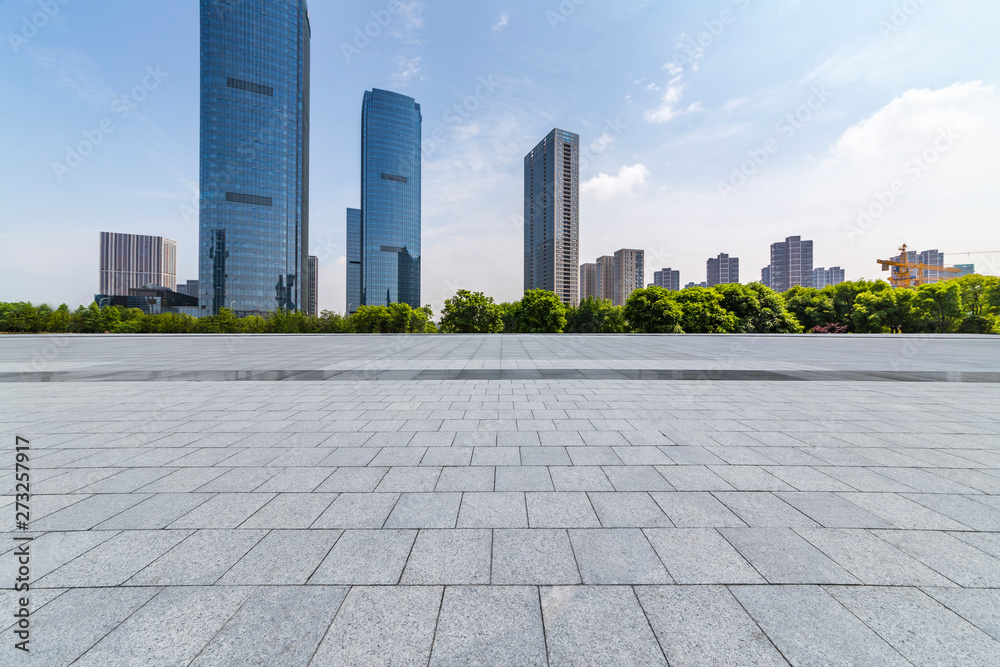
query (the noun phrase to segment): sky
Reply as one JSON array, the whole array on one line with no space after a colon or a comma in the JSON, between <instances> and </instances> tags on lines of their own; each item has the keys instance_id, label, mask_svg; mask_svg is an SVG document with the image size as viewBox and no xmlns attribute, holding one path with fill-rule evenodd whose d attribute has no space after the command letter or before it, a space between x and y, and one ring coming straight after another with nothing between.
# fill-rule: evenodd
<instances>
[{"instance_id":1,"label":"sky","mask_svg":"<svg viewBox=\"0 0 1000 667\"><path fill-rule=\"evenodd\" d=\"M626 247L646 250L646 282L661 268L680 269L682 283L705 281L706 260L722 252L740 257L742 282L758 281L772 244L794 234L815 241L815 266L843 266L849 279L883 277L876 260L893 256L904 241L913 249L988 255L947 255L948 263L975 263L980 273L1000 275L1000 189L994 185L1000 148L1000 50L995 46L1000 6L995 0L708 0L449 0L312 1L310 247L320 259L320 309L345 309L345 209L360 204L360 115L364 91L377 87L413 96L423 107L422 300L438 312L458 288L483 291L500 301L517 300L523 289L523 157L555 126L581 135L581 263ZM98 288L99 231L161 235L178 241L178 280L197 279L197 198L199 130L199 14L196 0L151 3L120 0L0 0L0 88L3 92L0 173L0 301L89 304Z\"/></svg>"}]
</instances>

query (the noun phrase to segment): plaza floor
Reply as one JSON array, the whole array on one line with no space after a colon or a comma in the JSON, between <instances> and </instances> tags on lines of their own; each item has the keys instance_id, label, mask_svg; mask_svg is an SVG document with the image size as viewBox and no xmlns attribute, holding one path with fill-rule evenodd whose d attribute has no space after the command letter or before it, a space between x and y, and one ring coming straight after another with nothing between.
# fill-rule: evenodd
<instances>
[{"instance_id":1,"label":"plaza floor","mask_svg":"<svg viewBox=\"0 0 1000 667\"><path fill-rule=\"evenodd\" d=\"M30 655L14 650L15 592L0 590L1 665L112 665L998 665L1000 660L1000 337L828 336L363 336L0 336L0 424L7 454L0 499L0 577L12 582L17 570L14 536L30 536ZM30 530L14 531L14 436L30 440Z\"/></svg>"}]
</instances>

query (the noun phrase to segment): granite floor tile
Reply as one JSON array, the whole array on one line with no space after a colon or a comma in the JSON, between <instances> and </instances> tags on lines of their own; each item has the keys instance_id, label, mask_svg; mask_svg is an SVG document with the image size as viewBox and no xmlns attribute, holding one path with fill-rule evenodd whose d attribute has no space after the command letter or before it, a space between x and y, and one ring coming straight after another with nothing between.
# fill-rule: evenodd
<instances>
[{"instance_id":1,"label":"granite floor tile","mask_svg":"<svg viewBox=\"0 0 1000 667\"><path fill-rule=\"evenodd\" d=\"M400 494L394 493L344 493L339 495L311 526L311 528L328 529L356 529L371 528L376 529L382 527L399 499Z\"/></svg>"},{"instance_id":2,"label":"granite floor tile","mask_svg":"<svg viewBox=\"0 0 1000 667\"><path fill-rule=\"evenodd\" d=\"M272 530L230 568L217 583L221 585L232 585L293 586L305 584L317 569L341 535L341 531L313 530Z\"/></svg>"},{"instance_id":3,"label":"granite floor tile","mask_svg":"<svg viewBox=\"0 0 1000 667\"><path fill-rule=\"evenodd\" d=\"M48 588L101 587L118 586L188 537L192 531L173 530L169 531L124 531L90 550L38 580L36 586Z\"/></svg>"},{"instance_id":4,"label":"granite floor tile","mask_svg":"<svg viewBox=\"0 0 1000 667\"><path fill-rule=\"evenodd\" d=\"M760 492L717 492L712 494L750 527L818 527L817 523L773 494Z\"/></svg>"},{"instance_id":5,"label":"granite floor tile","mask_svg":"<svg viewBox=\"0 0 1000 667\"><path fill-rule=\"evenodd\" d=\"M726 528L718 530L770 584L856 584L860 582L820 551L790 529L784 528Z\"/></svg>"},{"instance_id":6,"label":"granite floor tile","mask_svg":"<svg viewBox=\"0 0 1000 667\"><path fill-rule=\"evenodd\" d=\"M994 589L964 589L953 587L949 588L927 588L923 590L949 609L979 628L996 640L1000 642L1000 590Z\"/></svg>"},{"instance_id":7,"label":"granite floor tile","mask_svg":"<svg viewBox=\"0 0 1000 667\"><path fill-rule=\"evenodd\" d=\"M493 530L492 583L499 585L567 585L582 583L567 530L527 529L514 530Z\"/></svg>"},{"instance_id":8,"label":"granite floor tile","mask_svg":"<svg viewBox=\"0 0 1000 667\"><path fill-rule=\"evenodd\" d=\"M443 468L434 490L438 492L489 492L494 490L495 469L491 467L481 466L473 467Z\"/></svg>"},{"instance_id":9,"label":"granite floor tile","mask_svg":"<svg viewBox=\"0 0 1000 667\"><path fill-rule=\"evenodd\" d=\"M687 527L692 528L705 527L746 527L745 523L710 493L692 492L652 493L650 494L676 527Z\"/></svg>"},{"instance_id":10,"label":"granite floor tile","mask_svg":"<svg viewBox=\"0 0 1000 667\"><path fill-rule=\"evenodd\" d=\"M632 492L615 492L611 493L589 493L588 495L603 527L608 528L643 528L670 527L674 525L648 493Z\"/></svg>"},{"instance_id":11,"label":"granite floor tile","mask_svg":"<svg viewBox=\"0 0 1000 667\"><path fill-rule=\"evenodd\" d=\"M526 493L529 525L532 528L583 528L600 527L600 522L586 493L576 492L532 493Z\"/></svg>"},{"instance_id":12,"label":"granite floor tile","mask_svg":"<svg viewBox=\"0 0 1000 667\"><path fill-rule=\"evenodd\" d=\"M399 499L385 523L385 529L455 528L462 499L462 493L402 493Z\"/></svg>"},{"instance_id":13,"label":"granite floor tile","mask_svg":"<svg viewBox=\"0 0 1000 667\"><path fill-rule=\"evenodd\" d=\"M449 530L422 530L418 535L407 563L400 583L404 585L449 585L490 584L492 535L490 530L453 529Z\"/></svg>"},{"instance_id":14,"label":"granite floor tile","mask_svg":"<svg viewBox=\"0 0 1000 667\"><path fill-rule=\"evenodd\" d=\"M516 492L473 493L463 493L457 528L528 528L526 504L524 493Z\"/></svg>"},{"instance_id":15,"label":"granite floor tile","mask_svg":"<svg viewBox=\"0 0 1000 667\"><path fill-rule=\"evenodd\" d=\"M927 531L873 531L877 536L931 568L960 586L971 588L1000 588L1000 560L946 533Z\"/></svg>"},{"instance_id":16,"label":"granite floor tile","mask_svg":"<svg viewBox=\"0 0 1000 667\"><path fill-rule=\"evenodd\" d=\"M169 524L168 528L172 529L189 528L193 529L206 528L235 528L245 521L268 503L276 496L272 493L220 493Z\"/></svg>"},{"instance_id":17,"label":"granite floor tile","mask_svg":"<svg viewBox=\"0 0 1000 667\"><path fill-rule=\"evenodd\" d=\"M309 580L310 585L393 585L398 583L405 564L410 554L417 532L413 530L348 530L343 533Z\"/></svg>"},{"instance_id":18,"label":"granite floor tile","mask_svg":"<svg viewBox=\"0 0 1000 667\"><path fill-rule=\"evenodd\" d=\"M649 541L674 581L679 584L764 584L765 580L729 542L713 529L684 528L680 529L648 529L644 531Z\"/></svg>"},{"instance_id":19,"label":"granite floor tile","mask_svg":"<svg viewBox=\"0 0 1000 667\"><path fill-rule=\"evenodd\" d=\"M664 584L674 583L643 533L637 529L603 529L575 529L569 531L570 537L584 584L613 585Z\"/></svg>"},{"instance_id":20,"label":"granite floor tile","mask_svg":"<svg viewBox=\"0 0 1000 667\"><path fill-rule=\"evenodd\" d=\"M549 471L556 491L614 491L614 488L602 469L596 466L550 466Z\"/></svg>"},{"instance_id":21,"label":"granite floor tile","mask_svg":"<svg viewBox=\"0 0 1000 667\"><path fill-rule=\"evenodd\" d=\"M199 530L129 579L125 585L146 586L208 586L216 583L238 561L264 537L266 530Z\"/></svg>"},{"instance_id":22,"label":"granite floor tile","mask_svg":"<svg viewBox=\"0 0 1000 667\"><path fill-rule=\"evenodd\" d=\"M495 468L495 491L499 492L510 491L520 491L525 492L529 491L542 492L554 490L553 484L548 468L543 466L504 466Z\"/></svg>"},{"instance_id":23,"label":"granite floor tile","mask_svg":"<svg viewBox=\"0 0 1000 667\"><path fill-rule=\"evenodd\" d=\"M238 526L242 529L304 529L312 525L316 520L332 503L336 498L338 494L312 492L314 493L282 493L277 495L263 507Z\"/></svg>"}]
</instances>

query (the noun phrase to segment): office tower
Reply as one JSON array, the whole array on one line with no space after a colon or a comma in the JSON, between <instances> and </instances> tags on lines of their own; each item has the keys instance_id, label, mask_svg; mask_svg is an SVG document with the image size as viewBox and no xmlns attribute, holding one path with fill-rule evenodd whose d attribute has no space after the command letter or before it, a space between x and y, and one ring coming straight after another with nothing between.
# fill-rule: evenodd
<instances>
[{"instance_id":1,"label":"office tower","mask_svg":"<svg viewBox=\"0 0 1000 667\"><path fill-rule=\"evenodd\" d=\"M932 266L945 267L945 258L944 254L936 250L919 251L907 250L905 260L900 254L891 258L896 262L917 263ZM924 276L921 284L935 283L943 280L953 279L957 275L928 269L912 269L911 278L916 279L920 276ZM894 276L900 273L900 267L892 267L891 271Z\"/></svg>"},{"instance_id":2,"label":"office tower","mask_svg":"<svg viewBox=\"0 0 1000 667\"><path fill-rule=\"evenodd\" d=\"M665 268L660 271L654 272L654 279L653 286L660 287L672 291L680 291L680 274L679 270L673 270L669 268Z\"/></svg>"},{"instance_id":3,"label":"office tower","mask_svg":"<svg viewBox=\"0 0 1000 667\"><path fill-rule=\"evenodd\" d=\"M685 285L685 289L695 288L697 287L704 288L708 288L709 286L707 282L696 283L694 282L690 282Z\"/></svg>"},{"instance_id":4,"label":"office tower","mask_svg":"<svg viewBox=\"0 0 1000 667\"><path fill-rule=\"evenodd\" d=\"M178 293L193 297L197 299L199 294L199 280L187 280L186 283L178 283L176 291Z\"/></svg>"},{"instance_id":5,"label":"office tower","mask_svg":"<svg viewBox=\"0 0 1000 667\"><path fill-rule=\"evenodd\" d=\"M360 254L353 254L359 262L360 286L352 287L350 256L348 269L348 311L353 312L361 305L375 306L405 303L414 308L421 307L421 145L422 123L421 108L413 98L384 90L374 89L365 93L362 110L361 203L359 227L355 212L348 210L348 248L351 253L352 237L360 232ZM353 297L352 288L360 292L356 303Z\"/></svg>"},{"instance_id":6,"label":"office tower","mask_svg":"<svg viewBox=\"0 0 1000 667\"><path fill-rule=\"evenodd\" d=\"M309 256L308 257L308 294L306 314L312 316L318 316L318 267L319 261L317 256Z\"/></svg>"},{"instance_id":7,"label":"office tower","mask_svg":"<svg viewBox=\"0 0 1000 667\"><path fill-rule=\"evenodd\" d=\"M304 309L308 278L308 240L310 28L306 1L245 0L223 4L215 0L201 0L201 106L199 294L201 315L213 315L223 307L232 307L238 315Z\"/></svg>"},{"instance_id":8,"label":"office tower","mask_svg":"<svg viewBox=\"0 0 1000 667\"><path fill-rule=\"evenodd\" d=\"M361 213L361 209L347 209L347 275L346 312L350 315L356 313L361 303L361 290L362 276Z\"/></svg>"},{"instance_id":9,"label":"office tower","mask_svg":"<svg viewBox=\"0 0 1000 667\"><path fill-rule=\"evenodd\" d=\"M761 283L768 288L772 288L771 275L771 266L766 266L761 271Z\"/></svg>"},{"instance_id":10,"label":"office tower","mask_svg":"<svg viewBox=\"0 0 1000 667\"><path fill-rule=\"evenodd\" d=\"M614 295L611 303L616 306L623 306L632 292L638 289L642 289L645 283L644 264L644 251L633 249L621 249L614 254Z\"/></svg>"},{"instance_id":11,"label":"office tower","mask_svg":"<svg viewBox=\"0 0 1000 667\"><path fill-rule=\"evenodd\" d=\"M727 254L723 253L716 258L709 259L707 263L707 286L712 287L719 284L739 283L739 259L735 257L731 257Z\"/></svg>"},{"instance_id":12,"label":"office tower","mask_svg":"<svg viewBox=\"0 0 1000 667\"><path fill-rule=\"evenodd\" d=\"M599 299L597 265L596 263L586 263L581 265L580 270L580 302L589 299Z\"/></svg>"},{"instance_id":13,"label":"office tower","mask_svg":"<svg viewBox=\"0 0 1000 667\"><path fill-rule=\"evenodd\" d=\"M173 290L177 288L176 275L176 242L163 237L118 233L100 232L99 293L105 296L127 296L129 288L142 288L151 284Z\"/></svg>"},{"instance_id":14,"label":"office tower","mask_svg":"<svg viewBox=\"0 0 1000 667\"><path fill-rule=\"evenodd\" d=\"M800 236L791 236L780 242L771 245L771 288L777 292L784 292L795 286L812 287L813 277L813 241L803 241Z\"/></svg>"},{"instance_id":15,"label":"office tower","mask_svg":"<svg viewBox=\"0 0 1000 667\"><path fill-rule=\"evenodd\" d=\"M614 256L603 256L596 259L597 273L596 294L599 299L603 300L614 301L614 289L615 273Z\"/></svg>"},{"instance_id":16,"label":"office tower","mask_svg":"<svg viewBox=\"0 0 1000 667\"><path fill-rule=\"evenodd\" d=\"M579 135L555 129L524 157L524 290L541 289L556 293L564 304L575 305L579 302Z\"/></svg>"},{"instance_id":17,"label":"office tower","mask_svg":"<svg viewBox=\"0 0 1000 667\"><path fill-rule=\"evenodd\" d=\"M822 289L828 286L833 286L845 282L845 271L839 267L832 267L828 269L821 267L814 269L813 286L818 289Z\"/></svg>"},{"instance_id":18,"label":"office tower","mask_svg":"<svg viewBox=\"0 0 1000 667\"><path fill-rule=\"evenodd\" d=\"M952 278L961 278L970 275L974 275L976 271L974 264L960 264L953 267L961 270L961 273L956 274L952 274Z\"/></svg>"}]
</instances>

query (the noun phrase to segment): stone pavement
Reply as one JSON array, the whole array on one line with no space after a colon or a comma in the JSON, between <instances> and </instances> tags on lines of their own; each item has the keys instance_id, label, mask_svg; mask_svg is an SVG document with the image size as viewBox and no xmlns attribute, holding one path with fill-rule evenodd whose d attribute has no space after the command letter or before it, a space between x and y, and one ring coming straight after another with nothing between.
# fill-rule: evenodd
<instances>
[{"instance_id":1,"label":"stone pavement","mask_svg":"<svg viewBox=\"0 0 1000 667\"><path fill-rule=\"evenodd\" d=\"M31 440L31 531L14 533L13 474L5 473L0 508L0 577L15 577L14 535L35 536L31 544L31 655L13 650L14 591L1 591L2 665L818 665L1000 665L1000 338L859 337L455 336L397 337L33 337L0 337L0 422L11 473L15 434Z\"/></svg>"}]
</instances>

